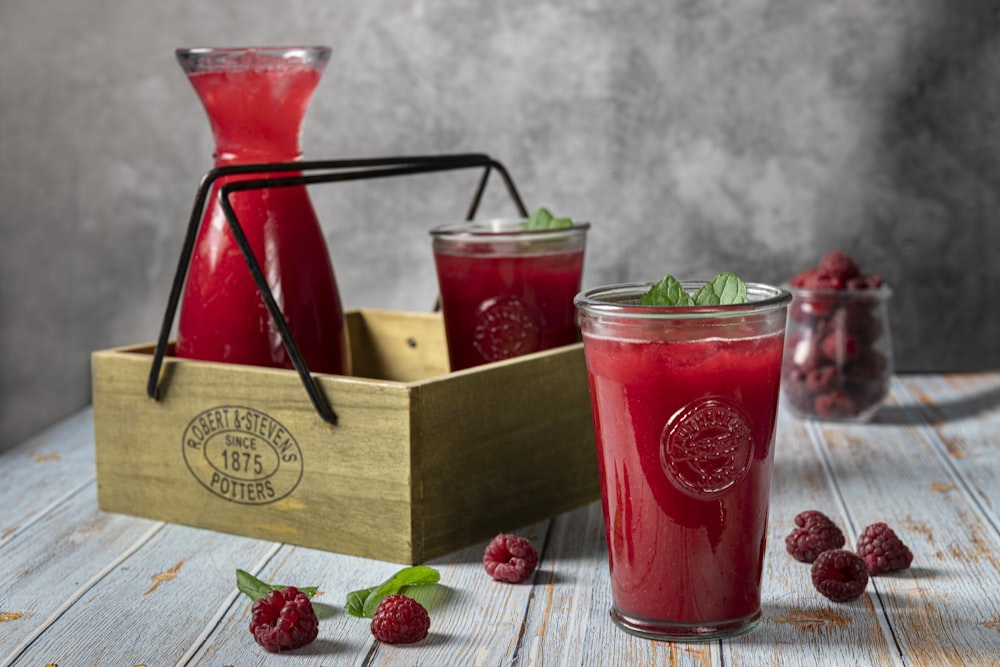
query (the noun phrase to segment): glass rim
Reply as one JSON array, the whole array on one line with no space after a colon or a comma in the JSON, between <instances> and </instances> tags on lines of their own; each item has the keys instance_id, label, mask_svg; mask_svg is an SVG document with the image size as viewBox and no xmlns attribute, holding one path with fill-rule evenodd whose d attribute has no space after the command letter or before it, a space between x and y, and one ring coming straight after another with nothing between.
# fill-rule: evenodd
<instances>
[{"instance_id":1,"label":"glass rim","mask_svg":"<svg viewBox=\"0 0 1000 667\"><path fill-rule=\"evenodd\" d=\"M762 283L747 282L748 296L756 295L760 298L740 304L704 306L654 306L638 304L638 298L653 286L655 282L633 282L600 286L581 291L574 299L574 304L582 314L611 316L630 319L665 320L683 320L744 317L749 314L758 314L786 308L792 300L792 294L785 288ZM679 281L686 291L696 290L709 281ZM615 300L608 299L617 296Z\"/></svg>"},{"instance_id":2,"label":"glass rim","mask_svg":"<svg viewBox=\"0 0 1000 667\"><path fill-rule=\"evenodd\" d=\"M532 240L547 238L561 238L585 232L590 228L590 222L574 222L571 226L546 229L527 230L522 227L528 218L486 218L457 223L450 223L433 228L428 232L436 239L459 240L463 241Z\"/></svg>"},{"instance_id":3,"label":"glass rim","mask_svg":"<svg viewBox=\"0 0 1000 667\"><path fill-rule=\"evenodd\" d=\"M814 297L837 298L856 298L887 299L893 295L893 289L888 284L884 283L875 288L845 289L839 289L825 288L821 289L796 287L786 283L781 287L787 290L794 296Z\"/></svg>"},{"instance_id":4,"label":"glass rim","mask_svg":"<svg viewBox=\"0 0 1000 667\"><path fill-rule=\"evenodd\" d=\"M324 67L331 57L332 47L324 45L296 45L282 46L273 46L200 47L183 47L175 49L175 56L186 71L193 72L226 70L241 67L240 59L246 56L256 55L278 59L283 59L313 67Z\"/></svg>"}]
</instances>

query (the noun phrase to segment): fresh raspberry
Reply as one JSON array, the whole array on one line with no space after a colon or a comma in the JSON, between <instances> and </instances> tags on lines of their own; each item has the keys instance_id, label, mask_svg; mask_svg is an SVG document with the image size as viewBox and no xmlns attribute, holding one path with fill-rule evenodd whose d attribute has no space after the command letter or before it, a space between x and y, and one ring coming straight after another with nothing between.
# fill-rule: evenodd
<instances>
[{"instance_id":1,"label":"fresh raspberry","mask_svg":"<svg viewBox=\"0 0 1000 667\"><path fill-rule=\"evenodd\" d=\"M822 290L841 289L843 286L843 282L821 271L817 267L803 272L791 279L790 286L811 290Z\"/></svg>"},{"instance_id":2,"label":"fresh raspberry","mask_svg":"<svg viewBox=\"0 0 1000 667\"><path fill-rule=\"evenodd\" d=\"M857 405L852 397L840 391L836 390L817 396L814 401L814 411L818 417L830 419L842 419L854 416L858 413Z\"/></svg>"},{"instance_id":3,"label":"fresh raspberry","mask_svg":"<svg viewBox=\"0 0 1000 667\"><path fill-rule=\"evenodd\" d=\"M888 365L888 361L886 356L877 350L868 350L867 353L846 365L844 370L845 374L853 378L872 379L882 380L885 376L885 372Z\"/></svg>"},{"instance_id":4,"label":"fresh raspberry","mask_svg":"<svg viewBox=\"0 0 1000 667\"><path fill-rule=\"evenodd\" d=\"M878 289L883 283L883 278L877 274L872 274L867 276L857 276L847 281L844 288L851 290L868 289Z\"/></svg>"},{"instance_id":5,"label":"fresh raspberry","mask_svg":"<svg viewBox=\"0 0 1000 667\"><path fill-rule=\"evenodd\" d=\"M427 636L430 624L430 618L425 608L416 600L400 594L394 594L386 597L380 602L373 616L371 624L371 632L378 641L391 644L405 644L419 642Z\"/></svg>"},{"instance_id":6,"label":"fresh raspberry","mask_svg":"<svg viewBox=\"0 0 1000 667\"><path fill-rule=\"evenodd\" d=\"M885 522L879 522L866 527L860 535L857 544L856 552L865 562L870 575L875 576L886 572L908 568L912 561L913 555L909 548L904 544L893 530Z\"/></svg>"},{"instance_id":7,"label":"fresh raspberry","mask_svg":"<svg viewBox=\"0 0 1000 667\"><path fill-rule=\"evenodd\" d=\"M839 380L839 376L836 366L827 364L809 371L806 376L806 387L809 392L815 395L835 389Z\"/></svg>"},{"instance_id":8,"label":"fresh raspberry","mask_svg":"<svg viewBox=\"0 0 1000 667\"><path fill-rule=\"evenodd\" d=\"M807 284L817 275L818 271L814 268L812 269L808 269L790 279L789 283L792 287L807 288Z\"/></svg>"},{"instance_id":9,"label":"fresh raspberry","mask_svg":"<svg viewBox=\"0 0 1000 667\"><path fill-rule=\"evenodd\" d=\"M835 549L822 552L812 564L811 575L813 583L817 590L826 597L837 602L843 602L855 599L863 593L870 577L864 560L852 552L841 549Z\"/></svg>"},{"instance_id":10,"label":"fresh raspberry","mask_svg":"<svg viewBox=\"0 0 1000 667\"><path fill-rule=\"evenodd\" d=\"M294 587L288 587L283 589L273 590L252 604L250 630L259 645L272 652L294 649L307 645L317 638L318 630L318 621L309 598Z\"/></svg>"},{"instance_id":11,"label":"fresh raspberry","mask_svg":"<svg viewBox=\"0 0 1000 667\"><path fill-rule=\"evenodd\" d=\"M860 271L856 263L844 253L840 251L833 251L823 256L820 261L817 268L819 273L839 282L845 284L850 280L859 276Z\"/></svg>"},{"instance_id":12,"label":"fresh raspberry","mask_svg":"<svg viewBox=\"0 0 1000 667\"><path fill-rule=\"evenodd\" d=\"M867 343L873 343L881 337L884 332L884 326L881 319L874 312L875 304L859 302L849 304L843 308L843 325L845 330Z\"/></svg>"},{"instance_id":13,"label":"fresh raspberry","mask_svg":"<svg viewBox=\"0 0 1000 667\"><path fill-rule=\"evenodd\" d=\"M856 337L844 331L833 331L825 336L820 342L820 349L826 358L840 365L858 356L861 350L861 347Z\"/></svg>"},{"instance_id":14,"label":"fresh raspberry","mask_svg":"<svg viewBox=\"0 0 1000 667\"><path fill-rule=\"evenodd\" d=\"M811 564L822 552L843 547L846 540L840 528L830 519L820 512L812 510L799 513L795 518L796 527L785 539L786 550L797 560Z\"/></svg>"},{"instance_id":15,"label":"fresh raspberry","mask_svg":"<svg viewBox=\"0 0 1000 667\"><path fill-rule=\"evenodd\" d=\"M484 568L488 574L496 580L512 583L519 583L525 581L533 572L539 563L539 557L535 548L527 539L509 534L499 534L488 544L484 552L483 559Z\"/></svg>"}]
</instances>

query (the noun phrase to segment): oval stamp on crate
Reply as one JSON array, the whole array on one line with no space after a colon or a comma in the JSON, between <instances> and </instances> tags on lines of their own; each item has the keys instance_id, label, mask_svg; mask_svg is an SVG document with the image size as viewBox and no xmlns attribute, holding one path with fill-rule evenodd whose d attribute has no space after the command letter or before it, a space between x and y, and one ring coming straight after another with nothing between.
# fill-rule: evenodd
<instances>
[{"instance_id":1,"label":"oval stamp on crate","mask_svg":"<svg viewBox=\"0 0 1000 667\"><path fill-rule=\"evenodd\" d=\"M209 491L222 498L237 503L259 505L272 503L286 497L297 487L303 472L302 452L294 436L278 421L266 413L249 407L228 405L210 408L193 417L185 428L182 438L183 455L189 471Z\"/></svg>"}]
</instances>

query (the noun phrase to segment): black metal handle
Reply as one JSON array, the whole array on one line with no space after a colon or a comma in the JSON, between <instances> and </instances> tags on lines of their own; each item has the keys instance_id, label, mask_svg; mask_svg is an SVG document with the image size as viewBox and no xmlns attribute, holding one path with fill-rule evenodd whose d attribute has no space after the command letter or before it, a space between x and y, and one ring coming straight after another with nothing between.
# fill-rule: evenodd
<instances>
[{"instance_id":1,"label":"black metal handle","mask_svg":"<svg viewBox=\"0 0 1000 667\"><path fill-rule=\"evenodd\" d=\"M350 159L234 165L215 168L205 174L197 191L152 362L146 392L154 401L160 398L159 380L168 342L208 196L214 182L223 176L298 172L288 176L275 176L237 181L223 185L219 193L220 204L232 232L271 317L278 329L287 352L318 414L328 423L337 425L337 415L313 378L274 297L231 204L230 197L233 192L411 175L482 167L483 172L466 215L466 221L475 217L491 172L495 170L499 173L520 215L527 217L527 211L507 170L501 163L484 154L464 154Z\"/></svg>"}]
</instances>

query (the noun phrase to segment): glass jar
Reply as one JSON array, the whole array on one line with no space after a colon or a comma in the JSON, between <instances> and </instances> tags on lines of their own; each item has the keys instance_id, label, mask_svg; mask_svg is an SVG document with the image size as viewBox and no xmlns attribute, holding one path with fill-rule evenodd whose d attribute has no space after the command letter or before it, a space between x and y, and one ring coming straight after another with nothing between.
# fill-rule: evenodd
<instances>
[{"instance_id":1,"label":"glass jar","mask_svg":"<svg viewBox=\"0 0 1000 667\"><path fill-rule=\"evenodd\" d=\"M870 421L888 393L894 367L888 311L888 302L892 293L887 285L878 288L847 290L817 290L789 287L793 300L789 313L782 376L783 395L788 406L798 417L836 421Z\"/></svg>"}]
</instances>

